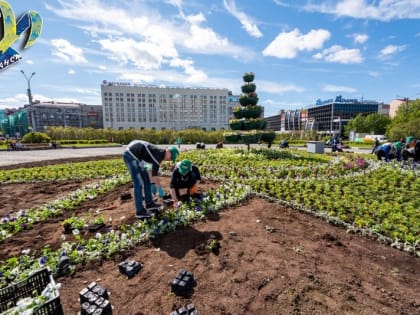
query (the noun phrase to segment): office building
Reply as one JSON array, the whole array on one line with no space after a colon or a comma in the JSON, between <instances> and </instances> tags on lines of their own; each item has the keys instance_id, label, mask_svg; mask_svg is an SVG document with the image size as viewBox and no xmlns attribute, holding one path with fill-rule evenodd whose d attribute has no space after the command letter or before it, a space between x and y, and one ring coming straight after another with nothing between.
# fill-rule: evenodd
<instances>
[{"instance_id":1,"label":"office building","mask_svg":"<svg viewBox=\"0 0 420 315\"><path fill-rule=\"evenodd\" d=\"M229 129L229 119L232 115L232 109L234 105L234 96L226 89L168 87L163 87L117 82L102 81L101 88L103 111L103 120L104 128L121 129L133 129L152 128L159 130L167 129L178 130L193 128L208 130Z\"/></svg>"},{"instance_id":2,"label":"office building","mask_svg":"<svg viewBox=\"0 0 420 315\"><path fill-rule=\"evenodd\" d=\"M101 105L89 105L76 103L46 102L34 101L33 105L26 105L22 108L11 111L2 118L1 123L5 135L19 138L30 131L44 132L48 127L53 126L84 128L90 127L96 129L103 128L102 109Z\"/></svg>"},{"instance_id":3,"label":"office building","mask_svg":"<svg viewBox=\"0 0 420 315\"><path fill-rule=\"evenodd\" d=\"M308 114L308 119L312 120L314 125L314 129L318 131L318 133L331 134L342 134L343 128L348 122L351 119L360 114L366 115L379 112L380 104L375 101L351 99L345 99L338 95L335 100L331 99L324 101L318 100L315 106L307 108Z\"/></svg>"},{"instance_id":4,"label":"office building","mask_svg":"<svg viewBox=\"0 0 420 315\"><path fill-rule=\"evenodd\" d=\"M349 99L345 99L338 95L335 100L331 99L324 101L318 100L315 105L306 108L302 110L283 110L277 115L265 118L268 122L268 129L286 133L296 131L315 131L319 134L342 134L344 126L351 119L355 117L360 113L366 115L374 113L379 113L388 115L389 111L389 105L379 103L375 101Z\"/></svg>"}]
</instances>

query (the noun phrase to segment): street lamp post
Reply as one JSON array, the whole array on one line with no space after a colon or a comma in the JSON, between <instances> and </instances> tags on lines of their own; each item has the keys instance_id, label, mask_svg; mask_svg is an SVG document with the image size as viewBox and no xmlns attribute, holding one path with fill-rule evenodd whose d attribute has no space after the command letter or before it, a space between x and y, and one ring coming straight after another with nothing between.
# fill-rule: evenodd
<instances>
[{"instance_id":1,"label":"street lamp post","mask_svg":"<svg viewBox=\"0 0 420 315\"><path fill-rule=\"evenodd\" d=\"M35 74L35 72L34 72L28 77L22 69L21 72L27 81L28 88L27 91L31 116L31 120L32 120L31 124L32 124L33 131L36 131L36 126L35 117L32 105L33 105L32 96L31 91L30 82L32 78Z\"/></svg>"},{"instance_id":2,"label":"street lamp post","mask_svg":"<svg viewBox=\"0 0 420 315\"><path fill-rule=\"evenodd\" d=\"M27 92L29 103L29 105L32 105L33 104L32 100L32 96L31 91L30 82L32 78L35 74L35 72L32 73L29 77L29 79L23 70L21 70L21 72L24 76L27 81L28 87Z\"/></svg>"}]
</instances>

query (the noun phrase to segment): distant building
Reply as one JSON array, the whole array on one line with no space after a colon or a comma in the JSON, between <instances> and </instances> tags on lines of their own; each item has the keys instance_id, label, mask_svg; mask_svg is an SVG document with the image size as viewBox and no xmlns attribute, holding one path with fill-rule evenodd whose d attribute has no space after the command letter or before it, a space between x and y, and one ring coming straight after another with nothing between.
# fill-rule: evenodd
<instances>
[{"instance_id":1,"label":"distant building","mask_svg":"<svg viewBox=\"0 0 420 315\"><path fill-rule=\"evenodd\" d=\"M42 102L36 101L31 105L26 105L22 108L17 109L6 114L0 122L4 131L4 134L10 137L21 137L25 134L31 131L35 131L44 132L49 126L55 126L85 128L90 127L96 129L103 128L102 109L101 105L90 105L75 103L49 102Z\"/></svg>"},{"instance_id":2,"label":"distant building","mask_svg":"<svg viewBox=\"0 0 420 315\"><path fill-rule=\"evenodd\" d=\"M381 114L388 116L390 116L390 104L379 103L378 106L378 113Z\"/></svg>"},{"instance_id":3,"label":"distant building","mask_svg":"<svg viewBox=\"0 0 420 315\"><path fill-rule=\"evenodd\" d=\"M103 81L101 88L103 110L103 123L105 128L120 129L130 129L153 128L157 130L167 129L180 130L190 128L198 128L206 130L229 129L229 120L232 116L232 109L237 101L237 97L233 96L231 92L226 89L167 87L162 87L127 83Z\"/></svg>"},{"instance_id":4,"label":"distant building","mask_svg":"<svg viewBox=\"0 0 420 315\"><path fill-rule=\"evenodd\" d=\"M389 106L375 101L349 99L345 99L338 95L335 100L331 99L324 101L318 100L315 105L302 110L282 110L279 115L265 118L268 123L267 125L269 129L282 132L305 131L315 131L321 134L331 134L342 133L343 128L348 121L361 113L365 115L379 112L384 114L388 114Z\"/></svg>"},{"instance_id":5,"label":"distant building","mask_svg":"<svg viewBox=\"0 0 420 315\"><path fill-rule=\"evenodd\" d=\"M366 115L374 113L378 113L380 104L375 101L351 99L345 99L338 95L335 100L331 99L324 101L318 100L315 106L307 108L308 114L308 118L313 120L313 122L318 133L331 134L341 134L344 126L348 123L349 120L360 114Z\"/></svg>"},{"instance_id":6,"label":"distant building","mask_svg":"<svg viewBox=\"0 0 420 315\"><path fill-rule=\"evenodd\" d=\"M269 116L271 117L266 117L263 119L267 121L266 131L267 130L276 131L280 131L281 129L281 116L279 113L279 115Z\"/></svg>"},{"instance_id":7,"label":"distant building","mask_svg":"<svg viewBox=\"0 0 420 315\"><path fill-rule=\"evenodd\" d=\"M413 101L407 98L402 98L404 99L395 99L390 102L389 116L393 119L396 115L397 110L401 107L408 108Z\"/></svg>"}]
</instances>

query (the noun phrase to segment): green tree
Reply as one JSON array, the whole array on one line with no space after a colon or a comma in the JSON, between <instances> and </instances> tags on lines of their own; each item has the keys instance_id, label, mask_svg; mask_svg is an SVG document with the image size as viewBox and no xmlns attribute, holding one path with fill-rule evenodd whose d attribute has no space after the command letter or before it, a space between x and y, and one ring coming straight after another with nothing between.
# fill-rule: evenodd
<instances>
[{"instance_id":1,"label":"green tree","mask_svg":"<svg viewBox=\"0 0 420 315\"><path fill-rule=\"evenodd\" d=\"M367 128L371 133L376 134L385 134L387 129L387 128L391 122L391 120L389 116L384 114L374 113L375 114L370 114L365 117L365 123Z\"/></svg>"},{"instance_id":2,"label":"green tree","mask_svg":"<svg viewBox=\"0 0 420 315\"><path fill-rule=\"evenodd\" d=\"M364 116L362 114L358 114L357 116L349 120L349 122L345 125L344 129L346 134L348 135L350 131L360 132L367 132L364 120Z\"/></svg>"},{"instance_id":3,"label":"green tree","mask_svg":"<svg viewBox=\"0 0 420 315\"><path fill-rule=\"evenodd\" d=\"M388 126L387 135L388 139L397 139L405 137L411 135L420 138L420 99L415 100L406 104L402 104L398 109L395 116L392 120L390 125Z\"/></svg>"},{"instance_id":4,"label":"green tree","mask_svg":"<svg viewBox=\"0 0 420 315\"><path fill-rule=\"evenodd\" d=\"M51 141L51 139L46 133L36 132L31 132L24 135L21 142L24 143L47 143Z\"/></svg>"},{"instance_id":5,"label":"green tree","mask_svg":"<svg viewBox=\"0 0 420 315\"><path fill-rule=\"evenodd\" d=\"M384 134L385 134L388 127L392 120L388 116L381 114L377 113L373 113L368 115L358 114L355 118L351 119L345 127L345 133L348 134L352 130L359 133Z\"/></svg>"},{"instance_id":6,"label":"green tree","mask_svg":"<svg viewBox=\"0 0 420 315\"><path fill-rule=\"evenodd\" d=\"M235 118L229 121L229 125L233 132L226 133L224 137L225 141L233 143L240 141L247 145L249 151L251 143L262 142L268 143L269 147L270 147L275 138L275 133L272 131L265 131L267 123L262 116L263 112L263 107L257 104L259 99L256 90L256 85L253 81L255 76L254 72L247 72L243 74L243 84L241 87L242 93L239 97L240 106L233 108L233 113Z\"/></svg>"}]
</instances>

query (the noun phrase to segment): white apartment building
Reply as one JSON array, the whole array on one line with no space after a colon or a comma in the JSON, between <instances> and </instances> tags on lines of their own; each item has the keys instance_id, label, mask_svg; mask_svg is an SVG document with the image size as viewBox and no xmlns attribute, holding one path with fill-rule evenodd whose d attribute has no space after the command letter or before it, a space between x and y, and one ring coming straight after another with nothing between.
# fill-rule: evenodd
<instances>
[{"instance_id":1,"label":"white apartment building","mask_svg":"<svg viewBox=\"0 0 420 315\"><path fill-rule=\"evenodd\" d=\"M229 119L232 113L232 108L235 104L229 102L230 92L226 89L197 88L163 87L117 82L102 81L101 91L103 110L103 120L104 128L119 129L140 128L153 128L157 130L167 129L180 130L190 128L198 128L208 130L229 129Z\"/></svg>"}]
</instances>

